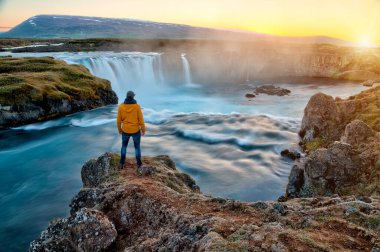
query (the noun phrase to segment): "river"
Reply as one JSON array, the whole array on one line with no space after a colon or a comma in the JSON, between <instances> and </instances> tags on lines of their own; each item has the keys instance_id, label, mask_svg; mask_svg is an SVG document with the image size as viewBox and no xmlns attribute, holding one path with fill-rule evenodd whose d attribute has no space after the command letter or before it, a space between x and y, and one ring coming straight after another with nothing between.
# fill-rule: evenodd
<instances>
[{"instance_id":1,"label":"river","mask_svg":"<svg viewBox=\"0 0 380 252\"><path fill-rule=\"evenodd\" d=\"M52 56L72 64L83 64L95 75L110 80L121 101L127 91L132 89L137 94L135 98L142 107L147 126L147 134L142 140L142 155L168 155L174 159L178 169L191 175L205 194L247 201L276 199L284 193L288 175L292 166L292 161L280 156L281 149L296 148L299 140L297 133L300 126L304 108L312 95L318 92L322 92L343 98L366 89L356 83L314 83L296 84L283 82L275 85L291 90L291 95L282 97L261 94L250 101L244 97L246 92L260 83L253 82L233 85L229 88L192 83L191 67L184 54L177 55L183 64L183 82L179 85L168 85L165 80L165 74L159 53L115 53L111 52L65 53L34 53L13 54L14 57L29 56ZM51 219L68 216L70 199L81 189L80 169L85 162L106 152L119 152L121 142L116 127L117 106L108 106L90 111L82 112L45 122L26 125L12 129L0 131L0 212L0 247L6 251L25 251L31 240L36 239ZM128 156L133 156L133 147L131 142L128 151Z\"/></svg>"}]
</instances>

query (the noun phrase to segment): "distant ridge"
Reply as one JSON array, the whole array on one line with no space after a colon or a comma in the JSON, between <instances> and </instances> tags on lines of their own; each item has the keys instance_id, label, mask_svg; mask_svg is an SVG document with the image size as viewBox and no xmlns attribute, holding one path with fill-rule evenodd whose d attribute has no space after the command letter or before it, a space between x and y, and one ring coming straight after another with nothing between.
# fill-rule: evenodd
<instances>
[{"instance_id":1,"label":"distant ridge","mask_svg":"<svg viewBox=\"0 0 380 252\"><path fill-rule=\"evenodd\" d=\"M280 40L284 42L309 43L323 43L343 45L352 45L352 43L337 39L323 36L303 37L287 37L275 36L245 31L239 31L202 27L196 27L187 25L155 22L123 18L110 18L63 15L38 15L30 18L6 32L0 33L0 37L5 38L18 38L51 39L65 38L72 39L97 38L129 38L152 39L200 39L245 40L264 40L275 41Z\"/></svg>"}]
</instances>

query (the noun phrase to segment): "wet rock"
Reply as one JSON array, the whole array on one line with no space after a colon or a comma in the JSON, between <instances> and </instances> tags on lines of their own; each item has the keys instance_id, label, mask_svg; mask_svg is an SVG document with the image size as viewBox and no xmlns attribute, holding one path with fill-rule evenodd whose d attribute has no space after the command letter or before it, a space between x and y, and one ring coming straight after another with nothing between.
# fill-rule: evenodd
<instances>
[{"instance_id":1,"label":"wet rock","mask_svg":"<svg viewBox=\"0 0 380 252\"><path fill-rule=\"evenodd\" d=\"M304 141L309 141L313 139L318 137L338 140L340 136L340 125L339 112L336 104L332 96L327 95L322 93L317 93L311 97L304 111L304 116L302 120L301 129L299 133Z\"/></svg>"},{"instance_id":2,"label":"wet rock","mask_svg":"<svg viewBox=\"0 0 380 252\"><path fill-rule=\"evenodd\" d=\"M290 173L286 190L286 195L289 197L296 197L298 196L300 191L304 184L304 166L301 164L298 164L294 165Z\"/></svg>"},{"instance_id":3,"label":"wet rock","mask_svg":"<svg viewBox=\"0 0 380 252\"><path fill-rule=\"evenodd\" d=\"M350 123L346 125L343 137L342 138L342 142L344 142L352 145L356 145L362 143L368 138L374 135L374 133L372 129L366 124L363 121L359 120L355 120Z\"/></svg>"},{"instance_id":4,"label":"wet rock","mask_svg":"<svg viewBox=\"0 0 380 252\"><path fill-rule=\"evenodd\" d=\"M247 98L254 98L257 96L254 94L248 93L244 96Z\"/></svg>"},{"instance_id":5,"label":"wet rock","mask_svg":"<svg viewBox=\"0 0 380 252\"><path fill-rule=\"evenodd\" d=\"M286 149L280 152L281 156L287 157L293 160L295 160L301 157L301 154L299 152L295 151L291 151L288 149Z\"/></svg>"},{"instance_id":6,"label":"wet rock","mask_svg":"<svg viewBox=\"0 0 380 252\"><path fill-rule=\"evenodd\" d=\"M110 164L112 157L110 153L105 153L97 159L93 159L89 161L82 167L81 174L83 185L83 187L96 187L100 186L101 183L105 181L108 176L110 172Z\"/></svg>"},{"instance_id":7,"label":"wet rock","mask_svg":"<svg viewBox=\"0 0 380 252\"><path fill-rule=\"evenodd\" d=\"M108 247L117 237L117 233L114 226L102 212L92 209L83 208L74 215L69 218L59 220L49 226L47 230L42 233L40 238L32 242L28 251L100 251Z\"/></svg>"},{"instance_id":8,"label":"wet rock","mask_svg":"<svg viewBox=\"0 0 380 252\"><path fill-rule=\"evenodd\" d=\"M258 94L265 94L270 95L283 96L288 95L292 92L290 90L279 87L277 87L273 85L264 85L255 88L255 93Z\"/></svg>"}]
</instances>

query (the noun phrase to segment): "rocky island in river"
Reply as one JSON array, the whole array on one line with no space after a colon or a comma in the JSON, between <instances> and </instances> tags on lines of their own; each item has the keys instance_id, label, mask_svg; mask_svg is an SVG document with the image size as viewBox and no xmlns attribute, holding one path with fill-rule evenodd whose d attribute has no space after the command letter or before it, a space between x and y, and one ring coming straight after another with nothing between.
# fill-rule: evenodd
<instances>
[{"instance_id":1,"label":"rocky island in river","mask_svg":"<svg viewBox=\"0 0 380 252\"><path fill-rule=\"evenodd\" d=\"M95 77L85 67L77 65L69 65L63 61L49 57L33 58L24 58L0 57L0 128L12 127L34 122L46 120L76 112L90 109L111 104L117 104L118 99L114 91L112 91L110 82L106 80Z\"/></svg>"}]
</instances>

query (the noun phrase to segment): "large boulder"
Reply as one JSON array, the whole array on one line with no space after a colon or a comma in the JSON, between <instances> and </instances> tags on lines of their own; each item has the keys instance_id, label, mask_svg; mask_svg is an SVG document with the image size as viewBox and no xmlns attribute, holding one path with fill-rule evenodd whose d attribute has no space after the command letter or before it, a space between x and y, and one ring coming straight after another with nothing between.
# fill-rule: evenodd
<instances>
[{"instance_id":1,"label":"large boulder","mask_svg":"<svg viewBox=\"0 0 380 252\"><path fill-rule=\"evenodd\" d=\"M372 129L366 124L362 121L357 119L346 125L344 133L341 140L346 143L353 145L357 145L364 142L366 139L374 135L374 133Z\"/></svg>"},{"instance_id":2,"label":"large boulder","mask_svg":"<svg viewBox=\"0 0 380 252\"><path fill-rule=\"evenodd\" d=\"M304 115L301 126L300 135L304 141L308 141L318 137L337 140L339 136L340 129L339 112L338 108L332 96L327 95L322 93L318 93L311 97L304 111Z\"/></svg>"},{"instance_id":3,"label":"large boulder","mask_svg":"<svg viewBox=\"0 0 380 252\"><path fill-rule=\"evenodd\" d=\"M305 178L308 185L309 183L312 187L322 189L324 192L329 193L337 192L342 187L351 184L356 181L361 170L361 166L360 159L357 154L353 149L351 145L340 142L334 142L328 149L324 148L321 148L312 153L307 160L305 164ZM317 195L323 192L316 191Z\"/></svg>"},{"instance_id":4,"label":"large boulder","mask_svg":"<svg viewBox=\"0 0 380 252\"><path fill-rule=\"evenodd\" d=\"M100 186L101 183L105 181L105 179L109 176L110 172L111 163L112 155L109 153L105 153L97 159L92 159L85 163L86 164L82 167L81 174L83 185L83 187L87 187L91 188Z\"/></svg>"},{"instance_id":5,"label":"large boulder","mask_svg":"<svg viewBox=\"0 0 380 252\"><path fill-rule=\"evenodd\" d=\"M291 197L295 197L299 196L299 193L304 184L304 165L301 163L297 163L299 164L294 165L291 171L289 176L288 183L286 190L286 196Z\"/></svg>"},{"instance_id":6,"label":"large boulder","mask_svg":"<svg viewBox=\"0 0 380 252\"><path fill-rule=\"evenodd\" d=\"M117 237L117 232L113 223L109 220L105 214L97 210L92 209L83 208L69 218L61 219L51 224L46 231L42 232L40 238L32 242L28 251L101 251L109 246Z\"/></svg>"}]
</instances>

